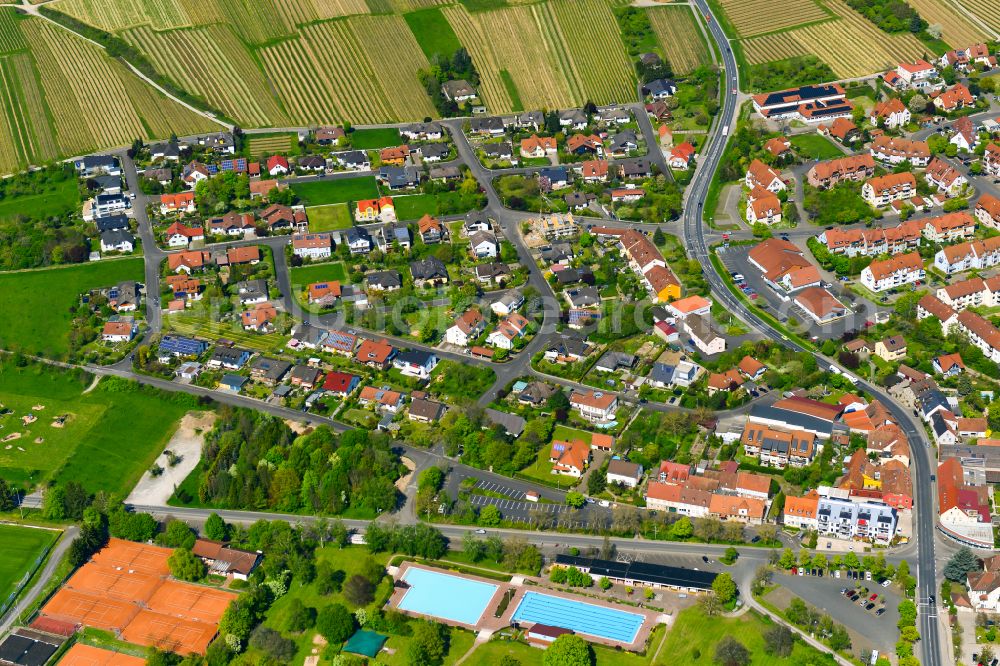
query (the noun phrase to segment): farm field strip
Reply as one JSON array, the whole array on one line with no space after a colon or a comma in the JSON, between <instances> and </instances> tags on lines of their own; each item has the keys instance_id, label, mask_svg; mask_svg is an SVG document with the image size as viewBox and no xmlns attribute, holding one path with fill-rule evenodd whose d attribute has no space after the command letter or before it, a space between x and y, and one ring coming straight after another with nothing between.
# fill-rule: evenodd
<instances>
[{"instance_id":1,"label":"farm field strip","mask_svg":"<svg viewBox=\"0 0 1000 666\"><path fill-rule=\"evenodd\" d=\"M297 120L312 123L334 122L341 117L334 105L334 92L327 87L325 79L316 69L311 59L303 52L306 48L301 39L292 39L260 50L259 55L266 71L290 117Z\"/></svg>"},{"instance_id":2,"label":"farm field strip","mask_svg":"<svg viewBox=\"0 0 1000 666\"><path fill-rule=\"evenodd\" d=\"M557 65L555 69L565 80L572 100L579 100L585 96L580 77L570 56L567 41L557 21L554 9L549 3L533 8L536 19L545 38L549 51L555 55Z\"/></svg>"},{"instance_id":3,"label":"farm field strip","mask_svg":"<svg viewBox=\"0 0 1000 666\"><path fill-rule=\"evenodd\" d=\"M292 135L284 134L284 135L259 137L257 136L250 136L248 140L250 153L254 156L259 156L277 154L288 154L292 148Z\"/></svg>"},{"instance_id":4,"label":"farm field strip","mask_svg":"<svg viewBox=\"0 0 1000 666\"><path fill-rule=\"evenodd\" d=\"M142 27L122 34L128 42L144 51L159 71L230 116L254 125L283 124L286 119L269 92L266 80L243 45L228 27L215 25L204 28L157 32Z\"/></svg>"},{"instance_id":5,"label":"farm field strip","mask_svg":"<svg viewBox=\"0 0 1000 666\"><path fill-rule=\"evenodd\" d=\"M940 25L942 29L941 37L945 42L956 47L962 47L983 41L987 38L986 33L978 26L973 24L971 20L957 10L945 0L907 0L909 4L931 25Z\"/></svg>"},{"instance_id":6,"label":"farm field strip","mask_svg":"<svg viewBox=\"0 0 1000 666\"><path fill-rule=\"evenodd\" d=\"M34 62L27 53L14 56L13 61L23 100L27 108L28 117L34 130L34 134L36 142L36 153L33 159L37 161L47 161L58 156L54 133L41 90Z\"/></svg>"},{"instance_id":7,"label":"farm field strip","mask_svg":"<svg viewBox=\"0 0 1000 666\"><path fill-rule=\"evenodd\" d=\"M218 129L218 125L206 118L167 98L156 90L148 86L118 63L114 62L116 68L132 102L151 134L150 138L162 138L174 133L181 136L213 131Z\"/></svg>"},{"instance_id":8,"label":"farm field strip","mask_svg":"<svg viewBox=\"0 0 1000 666\"><path fill-rule=\"evenodd\" d=\"M347 20L356 38L361 45L378 44L379 40L388 41L387 48L362 48L360 53L369 60L369 64L392 107L395 118L399 120L417 120L437 114L418 78L418 70L429 68L430 64L406 23L401 15L387 16L357 16Z\"/></svg>"},{"instance_id":9,"label":"farm field strip","mask_svg":"<svg viewBox=\"0 0 1000 666\"><path fill-rule=\"evenodd\" d=\"M148 23L149 19L142 10L140 3L136 2L122 2L114 0L58 0L52 7L84 22L110 32L116 31Z\"/></svg>"},{"instance_id":10,"label":"farm field strip","mask_svg":"<svg viewBox=\"0 0 1000 666\"><path fill-rule=\"evenodd\" d=\"M773 0L718 0L730 21L741 37L748 37L790 28L801 24L824 20L831 17L818 3L812 0L786 0L782 2L780 12L775 6Z\"/></svg>"},{"instance_id":11,"label":"farm field strip","mask_svg":"<svg viewBox=\"0 0 1000 666\"><path fill-rule=\"evenodd\" d=\"M221 13L227 17L227 22L233 27L234 31L248 43L258 45L292 34L294 31L282 12L278 9L276 0L206 0L214 2L218 5Z\"/></svg>"},{"instance_id":12,"label":"farm field strip","mask_svg":"<svg viewBox=\"0 0 1000 666\"><path fill-rule=\"evenodd\" d=\"M442 11L460 41L467 49L480 75L479 95L488 107L498 113L507 112L512 108L512 102L499 74L500 65L493 48L503 46L487 39L479 22L483 18L473 16L462 6L445 7ZM507 10L496 10L499 13Z\"/></svg>"},{"instance_id":13,"label":"farm field strip","mask_svg":"<svg viewBox=\"0 0 1000 666\"><path fill-rule=\"evenodd\" d=\"M598 104L603 104L630 99L634 96L635 73L620 39L580 39L585 35L618 35L618 26L609 6L604 0L551 0L551 5L562 34L576 37L569 40L569 53L576 66L576 70L582 74L580 80L587 98Z\"/></svg>"},{"instance_id":14,"label":"farm field strip","mask_svg":"<svg viewBox=\"0 0 1000 666\"><path fill-rule=\"evenodd\" d=\"M809 54L810 50L805 46L789 32L782 32L749 39L741 41L746 60L752 65L790 58Z\"/></svg>"},{"instance_id":15,"label":"farm field strip","mask_svg":"<svg viewBox=\"0 0 1000 666\"><path fill-rule=\"evenodd\" d=\"M647 9L646 13L669 62L674 72L678 74L688 74L699 66L710 62L711 58L698 25L692 8L688 6L664 7Z\"/></svg>"},{"instance_id":16,"label":"farm field strip","mask_svg":"<svg viewBox=\"0 0 1000 666\"><path fill-rule=\"evenodd\" d=\"M80 153L91 145L92 141L79 108L72 96L67 93L70 89L66 76L61 70L53 54L40 43L41 39L37 31L41 31L41 26L29 24L24 27L26 35L37 46L33 51L48 105L56 122L58 151L64 154L75 154Z\"/></svg>"},{"instance_id":17,"label":"farm field strip","mask_svg":"<svg viewBox=\"0 0 1000 666\"><path fill-rule=\"evenodd\" d=\"M26 44L19 28L19 19L15 14L13 9L6 9L0 10L0 53L8 53L22 50L26 48Z\"/></svg>"},{"instance_id":18,"label":"farm field strip","mask_svg":"<svg viewBox=\"0 0 1000 666\"><path fill-rule=\"evenodd\" d=\"M366 95L361 93L371 87L365 83L374 81L374 73L355 54L362 46L356 42L346 21L335 21L303 28L303 40L310 63L309 67L321 73L326 87L332 91L330 101L336 112L336 120L349 120L360 123L384 120L391 117L391 111L384 96L380 92ZM327 76L328 72L337 72L337 76Z\"/></svg>"},{"instance_id":19,"label":"farm field strip","mask_svg":"<svg viewBox=\"0 0 1000 666\"><path fill-rule=\"evenodd\" d=\"M4 138L12 144L16 157L14 163L9 166L5 162L4 167L24 165L31 161L35 153L34 141L29 123L30 114L24 103L26 101L20 93L18 82L14 70L13 57L5 57L0 60L0 102L5 112L4 117L7 128ZM5 153L4 158L9 159L10 155Z\"/></svg>"},{"instance_id":20,"label":"farm field strip","mask_svg":"<svg viewBox=\"0 0 1000 666\"><path fill-rule=\"evenodd\" d=\"M1000 34L1000 7L995 0L955 0L956 4L964 8L973 14L995 32Z\"/></svg>"}]
</instances>

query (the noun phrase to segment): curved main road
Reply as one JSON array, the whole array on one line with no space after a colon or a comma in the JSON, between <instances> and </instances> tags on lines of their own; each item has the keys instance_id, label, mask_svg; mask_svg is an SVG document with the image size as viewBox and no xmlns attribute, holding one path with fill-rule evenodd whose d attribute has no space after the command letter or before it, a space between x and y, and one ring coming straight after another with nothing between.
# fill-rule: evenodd
<instances>
[{"instance_id":1,"label":"curved main road","mask_svg":"<svg viewBox=\"0 0 1000 666\"><path fill-rule=\"evenodd\" d=\"M811 353L822 367L831 365L828 359L789 340L761 319L729 290L725 276L719 275L711 264L704 232L703 210L709 188L721 161L729 135L733 129L738 112L738 69L728 39L716 20L709 19L708 28L721 53L724 65L721 106L716 128L700 155L696 174L687 190L683 224L686 243L689 251L706 269L705 274L714 296L731 311L772 340L796 351ZM932 460L922 425L908 412L877 387L865 382L859 382L858 387L879 399L891 412L908 438L914 470L915 538L917 542L917 598L919 610L918 625L920 636L921 662L929 666L943 663L936 606L926 602L936 591L935 546L935 504L933 486L930 480ZM706 17L711 17L712 13L705 0L695 0L695 4Z\"/></svg>"}]
</instances>

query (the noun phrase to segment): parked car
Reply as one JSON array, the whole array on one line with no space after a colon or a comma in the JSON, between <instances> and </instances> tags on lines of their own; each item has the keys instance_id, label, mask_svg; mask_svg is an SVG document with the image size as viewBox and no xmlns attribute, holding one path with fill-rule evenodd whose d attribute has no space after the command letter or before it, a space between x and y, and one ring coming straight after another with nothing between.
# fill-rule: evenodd
<instances>
[{"instance_id":1,"label":"parked car","mask_svg":"<svg viewBox=\"0 0 1000 666\"><path fill-rule=\"evenodd\" d=\"M880 608L875 612L875 616L880 616L886 612L886 610L883 606L882 608Z\"/></svg>"},{"instance_id":2,"label":"parked car","mask_svg":"<svg viewBox=\"0 0 1000 666\"><path fill-rule=\"evenodd\" d=\"M865 605L865 609L870 611L871 610L875 607L875 604L870 602Z\"/></svg>"},{"instance_id":3,"label":"parked car","mask_svg":"<svg viewBox=\"0 0 1000 666\"><path fill-rule=\"evenodd\" d=\"M890 586L892 581L888 579L884 579L886 580L882 581L881 586L886 588Z\"/></svg>"}]
</instances>

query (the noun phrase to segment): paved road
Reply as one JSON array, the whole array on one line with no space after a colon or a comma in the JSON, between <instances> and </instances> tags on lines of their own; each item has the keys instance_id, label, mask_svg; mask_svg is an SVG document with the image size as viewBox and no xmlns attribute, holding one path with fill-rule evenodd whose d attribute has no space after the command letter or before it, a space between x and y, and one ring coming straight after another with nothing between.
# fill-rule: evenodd
<instances>
[{"instance_id":1,"label":"paved road","mask_svg":"<svg viewBox=\"0 0 1000 666\"><path fill-rule=\"evenodd\" d=\"M859 382L858 387L883 402L900 425L911 444L915 484L915 538L918 549L916 573L918 582L917 595L920 610L918 628L922 637L919 646L923 663L929 665L942 663L942 645L938 633L937 609L925 603L936 591L935 542L935 502L933 484L930 480L932 460L922 425L914 419L913 415L893 401L882 389L866 382ZM729 135L725 130L714 132L702 152L696 173L686 192L684 226L686 243L692 256L708 268L706 275L714 295L725 307L772 340L796 351L813 353L820 365L830 366L829 360L800 346L773 329L730 292L723 277L711 267L702 218L704 202L713 176L719 165ZM709 31L723 53L723 62L727 80L722 87L723 95L717 126L732 131L737 111L738 68L727 38L716 20L710 20ZM705 0L695 0L695 4L707 17L713 13Z\"/></svg>"},{"instance_id":2,"label":"paved road","mask_svg":"<svg viewBox=\"0 0 1000 666\"><path fill-rule=\"evenodd\" d=\"M57 566L79 532L79 527L72 525L66 528L58 543L51 550L44 566L34 584L8 611L0 621L0 636L4 636L12 627L21 615L36 599L41 593L46 584L51 580Z\"/></svg>"}]
</instances>

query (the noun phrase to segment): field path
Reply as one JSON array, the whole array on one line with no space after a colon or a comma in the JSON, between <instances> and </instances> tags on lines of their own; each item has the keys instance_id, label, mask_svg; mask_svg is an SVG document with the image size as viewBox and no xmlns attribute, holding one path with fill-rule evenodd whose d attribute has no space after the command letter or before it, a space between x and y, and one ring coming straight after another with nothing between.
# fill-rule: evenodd
<instances>
[{"instance_id":1,"label":"field path","mask_svg":"<svg viewBox=\"0 0 1000 666\"><path fill-rule=\"evenodd\" d=\"M5 616L0 619L0 636L5 635L16 622L22 614L34 601L51 578L58 564L79 532L79 528L75 525L71 525L64 532L59 541L52 549L44 566L38 575L34 585L10 608Z\"/></svg>"}]
</instances>

